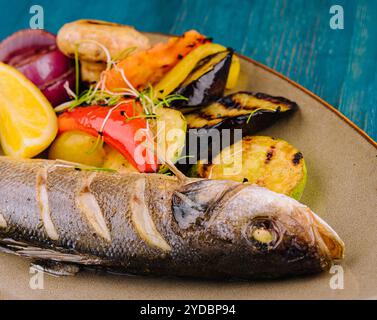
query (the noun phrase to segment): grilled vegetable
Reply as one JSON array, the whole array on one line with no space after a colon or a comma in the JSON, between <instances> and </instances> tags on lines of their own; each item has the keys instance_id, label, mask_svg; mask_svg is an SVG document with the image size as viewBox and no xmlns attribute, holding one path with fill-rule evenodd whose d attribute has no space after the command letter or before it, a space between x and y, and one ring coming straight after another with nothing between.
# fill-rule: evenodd
<instances>
[{"instance_id":1,"label":"grilled vegetable","mask_svg":"<svg viewBox=\"0 0 377 320\"><path fill-rule=\"evenodd\" d=\"M308 208L293 199L252 184L231 181L184 179L155 174L120 174L83 170L79 171L49 160L16 160L0 156L0 247L2 251L42 261L87 266L127 273L193 277L202 278L272 278L314 273L330 269L333 260L343 258L344 244L335 232L320 218Z\"/></svg>"},{"instance_id":2,"label":"grilled vegetable","mask_svg":"<svg viewBox=\"0 0 377 320\"><path fill-rule=\"evenodd\" d=\"M58 136L50 147L48 155L49 159L58 159L96 167L102 167L105 156L105 150L95 137L82 131L67 131Z\"/></svg>"},{"instance_id":3,"label":"grilled vegetable","mask_svg":"<svg viewBox=\"0 0 377 320\"><path fill-rule=\"evenodd\" d=\"M50 159L60 159L100 167L105 162L103 166L110 169L125 168L138 168L141 172L148 171L157 171L158 163L155 153L162 159L167 159L171 162L176 162L185 144L186 122L180 111L168 108L157 108L154 117L148 121L148 131L146 120L138 106L129 101L116 107L105 107L97 106L76 108L59 116L59 132L63 134L58 137L50 151ZM117 150L122 156L117 155L115 151L111 151L104 160L104 153L100 136L102 136L104 141ZM151 149L143 148L148 153L139 152L138 148L143 146L143 138L149 138ZM78 134L77 130L83 132L82 140ZM136 156L144 158L140 164ZM167 171L163 165L158 170ZM146 134L147 133L148 137L141 136L140 133Z\"/></svg>"},{"instance_id":4,"label":"grilled vegetable","mask_svg":"<svg viewBox=\"0 0 377 320\"><path fill-rule=\"evenodd\" d=\"M58 136L51 146L49 150L48 158L52 160L61 160L93 167L109 169L123 173L138 172L138 170L120 153L109 145L99 142L98 139L82 131L76 131L74 130L65 132Z\"/></svg>"},{"instance_id":5,"label":"grilled vegetable","mask_svg":"<svg viewBox=\"0 0 377 320\"><path fill-rule=\"evenodd\" d=\"M106 64L102 62L90 62L82 60L80 62L81 80L85 83L90 85L95 83L99 81L100 79L101 74L106 68Z\"/></svg>"},{"instance_id":6,"label":"grilled vegetable","mask_svg":"<svg viewBox=\"0 0 377 320\"><path fill-rule=\"evenodd\" d=\"M165 74L169 71L182 59L193 50L197 47L210 41L204 36L194 30L190 30L179 37L171 37L167 43L160 43L147 50L128 56L117 64L117 66L106 72L106 87L111 90L130 87L125 81L121 71L122 70L128 81L137 89L142 89L146 87L150 84L153 85L160 81Z\"/></svg>"},{"instance_id":7,"label":"grilled vegetable","mask_svg":"<svg viewBox=\"0 0 377 320\"><path fill-rule=\"evenodd\" d=\"M238 57L234 54L233 55L232 62L230 68L228 77L226 85L226 89L233 89L237 84L240 72L240 61Z\"/></svg>"},{"instance_id":8,"label":"grilled vegetable","mask_svg":"<svg viewBox=\"0 0 377 320\"><path fill-rule=\"evenodd\" d=\"M226 50L226 48L218 44L208 43L198 47L190 53L183 59L171 70L167 73L155 87L155 91L156 97L161 99L172 93L176 89L181 85L198 64L203 59L207 57ZM240 63L238 58L233 54L232 61L226 86L227 90L233 88L236 84L240 69Z\"/></svg>"},{"instance_id":9,"label":"grilled vegetable","mask_svg":"<svg viewBox=\"0 0 377 320\"><path fill-rule=\"evenodd\" d=\"M187 108L200 106L204 105L221 97L225 89L233 54L233 50L226 50L209 56L199 61L186 78L174 91L174 93L181 95L188 99L184 101L175 101L172 105L180 108L187 107Z\"/></svg>"},{"instance_id":10,"label":"grilled vegetable","mask_svg":"<svg viewBox=\"0 0 377 320\"><path fill-rule=\"evenodd\" d=\"M250 183L255 183L276 192L285 194L299 200L304 190L307 177L307 173L304 159L301 152L285 141L264 136L247 136L235 144L224 149L213 160L211 164L207 164L200 162L192 168L191 176L212 179L228 179L241 182L246 181Z\"/></svg>"},{"instance_id":11,"label":"grilled vegetable","mask_svg":"<svg viewBox=\"0 0 377 320\"><path fill-rule=\"evenodd\" d=\"M43 30L25 29L16 32L9 36L0 43L0 61L8 64L13 65L17 64L24 60L28 57L32 56L36 53L45 49L56 45L56 39L55 35Z\"/></svg>"},{"instance_id":12,"label":"grilled vegetable","mask_svg":"<svg viewBox=\"0 0 377 320\"><path fill-rule=\"evenodd\" d=\"M132 27L124 25L96 20L78 20L64 25L58 32L57 41L59 48L63 53L70 57L74 57L76 50L78 50L79 59L92 62L107 62L106 54L98 45L98 43L104 46L109 51L111 58L115 58L125 50L134 46L136 52L148 49L150 45L148 38L137 31Z\"/></svg>"},{"instance_id":13,"label":"grilled vegetable","mask_svg":"<svg viewBox=\"0 0 377 320\"><path fill-rule=\"evenodd\" d=\"M157 144L157 154L163 159L167 159L174 164L178 159L185 145L186 131L187 126L185 118L180 111L169 108L158 108L156 111L156 119L151 120L149 121L150 127L155 137ZM158 172L164 172L168 169L165 165L161 165Z\"/></svg>"},{"instance_id":14,"label":"grilled vegetable","mask_svg":"<svg viewBox=\"0 0 377 320\"><path fill-rule=\"evenodd\" d=\"M287 99L280 97L274 97L263 93L243 92L238 92L222 98L198 110L189 113L185 115L187 121L188 131L188 135L186 139L186 152L189 157L193 154L199 154L201 150L208 150L208 160L211 161L212 157L218 153L219 148L211 148L212 144L223 148L245 136L254 134L259 131L271 125L279 119L292 113L298 108L297 104ZM240 128L243 135L235 134ZM229 137L225 140L223 135L229 133ZM214 135L217 140L213 144L212 142ZM203 159L202 155L198 160ZM218 132L218 136L213 134ZM196 153L193 149L197 149ZM221 129L228 129L223 131Z\"/></svg>"},{"instance_id":15,"label":"grilled vegetable","mask_svg":"<svg viewBox=\"0 0 377 320\"><path fill-rule=\"evenodd\" d=\"M186 114L187 123L189 129L209 128L242 128L244 135L252 134L272 124L278 119L291 113L297 109L297 104L287 99L280 97L274 97L263 93L243 92L238 92L225 97L197 111Z\"/></svg>"},{"instance_id":16,"label":"grilled vegetable","mask_svg":"<svg viewBox=\"0 0 377 320\"><path fill-rule=\"evenodd\" d=\"M180 111L168 108L160 108L156 110L156 119L149 120L150 128L156 141L158 155L163 159L168 159L171 163L175 163L179 157L185 144L186 124L185 118L183 116ZM116 170L121 173L128 172L137 172L137 171L124 156L110 146L106 145L105 147L106 153L105 161L102 167ZM161 163L158 172L163 173L167 171L168 167Z\"/></svg>"},{"instance_id":17,"label":"grilled vegetable","mask_svg":"<svg viewBox=\"0 0 377 320\"><path fill-rule=\"evenodd\" d=\"M134 166L141 172L155 172L158 168L158 162L154 152L154 144L152 134L148 128L146 119L143 117L143 113L140 106L131 100L126 100L124 103L111 107L96 106L78 107L70 111L66 111L58 117L58 124L60 133L73 130L79 130L90 134L99 139L103 138L104 141L113 147L119 152Z\"/></svg>"}]
</instances>

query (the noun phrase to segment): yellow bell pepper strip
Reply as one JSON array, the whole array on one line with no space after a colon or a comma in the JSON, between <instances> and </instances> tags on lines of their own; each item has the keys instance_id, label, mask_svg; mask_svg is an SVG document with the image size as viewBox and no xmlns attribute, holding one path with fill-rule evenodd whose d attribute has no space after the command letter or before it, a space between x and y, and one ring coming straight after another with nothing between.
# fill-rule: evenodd
<instances>
[{"instance_id":1,"label":"yellow bell pepper strip","mask_svg":"<svg viewBox=\"0 0 377 320\"><path fill-rule=\"evenodd\" d=\"M161 79L154 88L155 93L157 98L162 99L173 92L187 77L194 68L198 63L198 62L206 57L218 53L227 49L223 46L218 44L212 43L208 43L198 47L190 53L183 59ZM236 85L239 74L240 68L240 63L239 58L233 55L231 67L230 69L226 86L227 89L231 89Z\"/></svg>"},{"instance_id":2,"label":"yellow bell pepper strip","mask_svg":"<svg viewBox=\"0 0 377 320\"><path fill-rule=\"evenodd\" d=\"M240 71L240 61L238 57L234 54L233 55L231 65L226 85L226 89L233 89L237 84L238 79Z\"/></svg>"},{"instance_id":3,"label":"yellow bell pepper strip","mask_svg":"<svg viewBox=\"0 0 377 320\"><path fill-rule=\"evenodd\" d=\"M70 111L66 111L58 117L58 121L59 133L74 130L80 130L96 137L101 136L106 143L110 145L119 152L140 172L156 172L158 168L158 160L152 149L145 146L145 142L153 142L152 134L147 125L147 120L141 116L142 112L139 106L135 104L132 100L129 100L115 107L96 106L78 107Z\"/></svg>"}]
</instances>

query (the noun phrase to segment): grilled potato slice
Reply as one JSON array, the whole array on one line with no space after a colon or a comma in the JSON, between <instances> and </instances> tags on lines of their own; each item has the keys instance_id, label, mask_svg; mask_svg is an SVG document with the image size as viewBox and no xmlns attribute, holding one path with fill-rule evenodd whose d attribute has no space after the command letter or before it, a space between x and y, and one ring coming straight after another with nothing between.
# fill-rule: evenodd
<instances>
[{"instance_id":1,"label":"grilled potato slice","mask_svg":"<svg viewBox=\"0 0 377 320\"><path fill-rule=\"evenodd\" d=\"M214 179L228 179L243 182L255 183L276 192L285 194L299 200L305 188L307 177L307 171L304 159L302 153L286 141L265 136L247 136L237 143L222 150L213 160L211 164L206 164L202 160L191 169L190 176L195 177Z\"/></svg>"}]
</instances>

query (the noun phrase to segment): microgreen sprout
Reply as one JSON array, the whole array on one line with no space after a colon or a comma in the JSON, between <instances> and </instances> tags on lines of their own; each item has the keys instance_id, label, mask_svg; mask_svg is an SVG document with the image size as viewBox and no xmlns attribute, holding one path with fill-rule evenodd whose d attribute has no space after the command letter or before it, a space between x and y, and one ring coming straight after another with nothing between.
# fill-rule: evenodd
<instances>
[{"instance_id":1,"label":"microgreen sprout","mask_svg":"<svg viewBox=\"0 0 377 320\"><path fill-rule=\"evenodd\" d=\"M126 97L133 98L139 101L146 115L155 114L157 108L165 106L169 107L171 102L178 100L188 100L181 95L173 94L161 99L156 99L153 87L150 85L144 90L140 92L133 86L127 78L123 70L117 66L117 61L125 58L134 52L136 48L132 47L126 49L113 59L111 59L111 55L108 49L103 45L97 41L93 40L83 40L77 43L76 42L75 55L76 83L76 94L69 87L67 82L66 90L69 95L75 99L69 103L65 103L56 107L55 112L61 112L68 109L70 110L78 106L85 105L104 105L111 106L115 105ZM84 43L93 43L101 48L105 54L106 58L106 70L101 73L100 79L96 85L92 86L79 95L79 77L80 73L79 58L79 46ZM127 87L110 90L106 89L106 72L112 68L114 68L121 76Z\"/></svg>"},{"instance_id":2,"label":"microgreen sprout","mask_svg":"<svg viewBox=\"0 0 377 320\"><path fill-rule=\"evenodd\" d=\"M86 165L74 162L58 159L56 159L54 165L55 167L72 168L76 170L89 171L97 171L114 172L114 173L118 172L117 170L109 168L102 167L98 167Z\"/></svg>"},{"instance_id":3,"label":"microgreen sprout","mask_svg":"<svg viewBox=\"0 0 377 320\"><path fill-rule=\"evenodd\" d=\"M249 114L249 115L246 122L248 124L251 119L252 116L257 112L263 109L264 108L258 108L254 110Z\"/></svg>"}]
</instances>

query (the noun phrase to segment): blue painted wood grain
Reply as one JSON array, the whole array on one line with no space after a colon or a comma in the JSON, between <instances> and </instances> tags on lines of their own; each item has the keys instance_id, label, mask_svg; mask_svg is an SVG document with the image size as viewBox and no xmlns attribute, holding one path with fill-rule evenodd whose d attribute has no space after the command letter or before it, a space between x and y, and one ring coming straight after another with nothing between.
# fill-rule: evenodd
<instances>
[{"instance_id":1,"label":"blue painted wood grain","mask_svg":"<svg viewBox=\"0 0 377 320\"><path fill-rule=\"evenodd\" d=\"M45 28L55 33L63 23L81 18L94 18L130 24L143 31L155 31L179 34L190 28L194 28L222 43L275 69L312 91L337 108L377 141L377 4L377 0L203 0L116 0L92 1L20 0L16 1L0 0L1 16L0 39L19 29L28 27L30 18L29 9L33 4L40 4L45 10ZM345 30L332 30L329 25L330 16L329 9L334 4L343 5L345 17Z\"/></svg>"}]
</instances>

